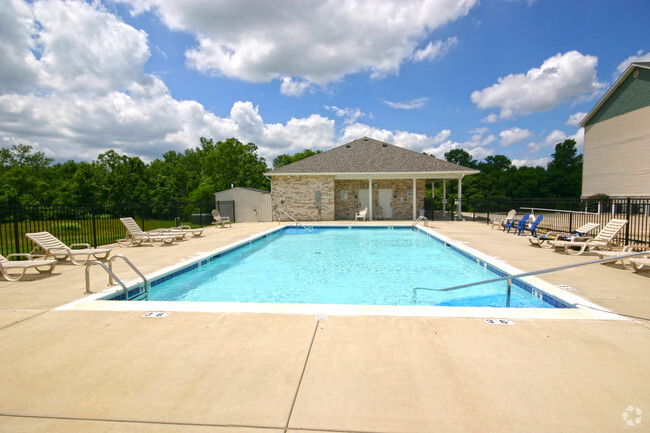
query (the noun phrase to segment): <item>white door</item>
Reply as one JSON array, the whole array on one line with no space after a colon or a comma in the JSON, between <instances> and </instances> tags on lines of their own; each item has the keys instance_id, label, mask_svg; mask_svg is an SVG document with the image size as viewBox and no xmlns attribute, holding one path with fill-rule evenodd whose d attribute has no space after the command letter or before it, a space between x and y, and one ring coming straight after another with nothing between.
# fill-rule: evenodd
<instances>
[{"instance_id":1,"label":"white door","mask_svg":"<svg viewBox=\"0 0 650 433\"><path fill-rule=\"evenodd\" d=\"M384 218L389 219L387 218L392 218L392 212L393 190L391 189L379 189L378 201L378 205L383 208Z\"/></svg>"},{"instance_id":2,"label":"white door","mask_svg":"<svg viewBox=\"0 0 650 433\"><path fill-rule=\"evenodd\" d=\"M362 210L365 206L369 208L369 189L361 189L360 188L358 197L359 203L359 207L358 211Z\"/></svg>"}]
</instances>

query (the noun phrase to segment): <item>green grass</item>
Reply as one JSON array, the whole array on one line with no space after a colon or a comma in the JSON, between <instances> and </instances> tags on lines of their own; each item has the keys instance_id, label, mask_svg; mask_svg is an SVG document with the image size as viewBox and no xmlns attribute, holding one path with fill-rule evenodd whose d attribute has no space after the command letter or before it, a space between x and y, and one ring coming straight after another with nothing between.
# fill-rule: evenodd
<instances>
[{"instance_id":1,"label":"green grass","mask_svg":"<svg viewBox=\"0 0 650 433\"><path fill-rule=\"evenodd\" d=\"M126 231L119 218L96 218L94 228L95 237L93 234L93 223L92 219L45 221L19 221L17 226L12 223L0 223L0 254L5 255L12 253L29 253L35 245L25 237L25 233L44 231L48 231L68 245L75 243L87 243L93 246L96 238L98 246L113 243L117 240L125 237ZM159 228L166 228L176 226L174 221L166 220L146 219L143 228L141 219L135 218L144 231ZM15 233L17 228L20 250L16 251ZM194 228L200 226L183 221L180 225L188 225Z\"/></svg>"}]
</instances>

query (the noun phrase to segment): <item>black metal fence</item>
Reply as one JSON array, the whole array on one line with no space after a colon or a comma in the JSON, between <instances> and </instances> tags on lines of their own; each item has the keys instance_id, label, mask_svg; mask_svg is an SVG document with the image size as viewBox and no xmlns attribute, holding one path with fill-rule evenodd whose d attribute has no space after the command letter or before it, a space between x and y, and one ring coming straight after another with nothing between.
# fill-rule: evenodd
<instances>
[{"instance_id":1,"label":"black metal fence","mask_svg":"<svg viewBox=\"0 0 650 433\"><path fill-rule=\"evenodd\" d=\"M24 235L31 232L48 231L65 243L87 243L93 246L109 244L125 236L125 228L118 218L125 217L133 217L144 231L180 225L204 226L209 225L214 221L211 214L212 209L218 209L221 215L230 217L231 221L235 220L235 201L211 202L173 203L117 203L62 205L18 205L0 206L0 254L5 255L17 252L29 252L34 246Z\"/></svg>"},{"instance_id":2,"label":"black metal fence","mask_svg":"<svg viewBox=\"0 0 650 433\"><path fill-rule=\"evenodd\" d=\"M515 209L520 217L530 212L538 216L544 213L544 217L537 230L548 231L564 231L569 232L589 222L599 223L602 229L610 219L625 219L629 222L616 238L617 242L622 245L636 244L641 245L650 245L650 198L624 198L620 199L464 199L462 203L462 210L463 218L467 220L492 222L495 218L503 217L510 209ZM453 210L458 210L456 205Z\"/></svg>"},{"instance_id":3,"label":"black metal fence","mask_svg":"<svg viewBox=\"0 0 650 433\"><path fill-rule=\"evenodd\" d=\"M425 212L424 216L429 220L450 221L457 219L457 212L456 212L458 201L453 199L428 198L424 200L424 208Z\"/></svg>"}]
</instances>

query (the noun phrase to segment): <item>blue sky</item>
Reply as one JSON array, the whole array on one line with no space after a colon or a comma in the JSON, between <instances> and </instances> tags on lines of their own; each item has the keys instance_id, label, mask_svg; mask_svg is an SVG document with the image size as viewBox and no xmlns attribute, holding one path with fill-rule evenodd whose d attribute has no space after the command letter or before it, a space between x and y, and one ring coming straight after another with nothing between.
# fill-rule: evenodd
<instances>
[{"instance_id":1,"label":"blue sky","mask_svg":"<svg viewBox=\"0 0 650 433\"><path fill-rule=\"evenodd\" d=\"M363 1L251 0L227 1L186 0L44 1L0 0L0 57L0 147L26 143L58 160L91 160L109 149L151 161L169 150L181 151L198 145L201 135L219 140L231 137L255 143L269 163L275 156L308 148L325 150L365 135L442 158L450 149L463 148L479 160L501 153L518 165L547 165L556 143L572 137L582 148L583 132L578 123L632 61L650 61L649 1L541 0L373 0Z\"/></svg>"}]
</instances>

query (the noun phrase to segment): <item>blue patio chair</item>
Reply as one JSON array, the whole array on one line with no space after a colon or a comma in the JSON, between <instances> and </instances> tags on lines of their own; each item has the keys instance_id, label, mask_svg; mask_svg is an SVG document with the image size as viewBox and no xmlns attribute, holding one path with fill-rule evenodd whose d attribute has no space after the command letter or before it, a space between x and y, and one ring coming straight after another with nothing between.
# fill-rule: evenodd
<instances>
[{"instance_id":1,"label":"blue patio chair","mask_svg":"<svg viewBox=\"0 0 650 433\"><path fill-rule=\"evenodd\" d=\"M517 227L521 224L525 225L530 217L530 213L527 213L520 219L507 220L504 226L504 231L510 232L510 229L514 228L517 229Z\"/></svg>"},{"instance_id":2,"label":"blue patio chair","mask_svg":"<svg viewBox=\"0 0 650 433\"><path fill-rule=\"evenodd\" d=\"M536 229L536 228L543 218L544 216L543 214L538 216L534 222L533 222L529 228L525 227L525 223L521 228L517 227L518 233L519 237L523 231L530 231L532 236L537 236Z\"/></svg>"}]
</instances>

